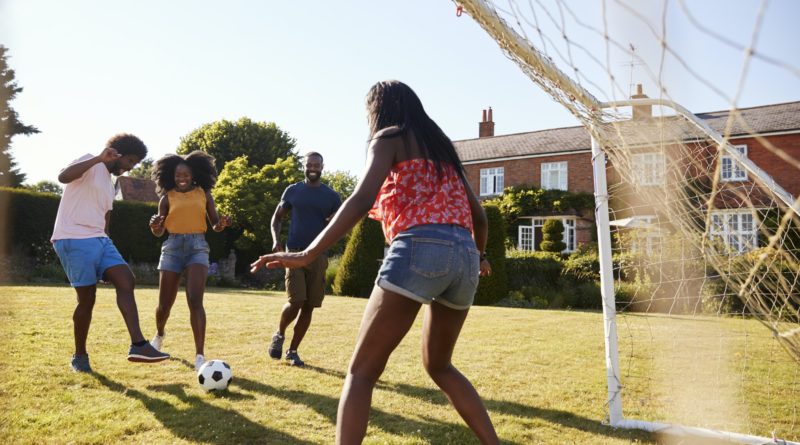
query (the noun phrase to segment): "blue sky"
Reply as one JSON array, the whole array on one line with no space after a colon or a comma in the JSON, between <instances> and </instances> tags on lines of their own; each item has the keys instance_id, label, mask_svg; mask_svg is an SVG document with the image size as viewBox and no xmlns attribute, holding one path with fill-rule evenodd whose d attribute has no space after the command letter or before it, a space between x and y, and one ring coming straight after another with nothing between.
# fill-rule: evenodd
<instances>
[{"instance_id":1,"label":"blue sky","mask_svg":"<svg viewBox=\"0 0 800 445\"><path fill-rule=\"evenodd\" d=\"M453 140L476 138L482 109L492 106L498 135L578 124L576 120L535 86L468 15L456 17L454 4L448 0L377 0L281 2L275 1L88 1L0 0L0 43L10 48L10 64L23 91L12 104L24 122L39 127L41 134L13 139L13 155L30 182L54 178L67 162L87 152L98 153L110 135L123 131L135 133L147 143L153 158L175 150L181 137L206 122L243 117L274 122L297 139L298 151L318 150L326 156L326 169L359 172L363 165L367 132L363 98L373 82L394 77L408 83L420 96L427 110ZM672 97L694 112L728 109L738 88L746 57L687 25L677 1L669 5L668 40L701 75L731 97L719 97L681 69L675 60L667 60L665 79ZM800 15L800 1L768 1L756 48L795 67L800 66L800 29L793 24ZM784 70L751 59L737 104L741 107L800 100L800 78ZM686 1L691 10L711 28L742 44L751 41L760 1ZM607 21L620 40L635 43L641 56L657 67L659 52L648 32L611 0L607 0ZM605 79L609 69L621 78L644 82L646 93L651 85L642 67L626 67L629 57L614 52L609 68L587 66L586 76ZM587 22L602 23L601 1L578 0L567 3ZM658 26L662 1L635 1ZM589 31L569 27L569 37L597 43Z\"/></svg>"}]
</instances>

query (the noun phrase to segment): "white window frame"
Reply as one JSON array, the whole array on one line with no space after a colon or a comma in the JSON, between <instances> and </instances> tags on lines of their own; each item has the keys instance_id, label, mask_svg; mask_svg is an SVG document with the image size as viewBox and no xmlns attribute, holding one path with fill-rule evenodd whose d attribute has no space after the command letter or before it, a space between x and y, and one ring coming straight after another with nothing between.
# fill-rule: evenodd
<instances>
[{"instance_id":1,"label":"white window frame","mask_svg":"<svg viewBox=\"0 0 800 445\"><path fill-rule=\"evenodd\" d=\"M549 162L541 164L541 188L545 190L559 190L568 191L568 164L565 160L560 162ZM551 179L555 176L555 182Z\"/></svg>"},{"instance_id":2,"label":"white window frame","mask_svg":"<svg viewBox=\"0 0 800 445\"><path fill-rule=\"evenodd\" d=\"M664 184L665 162L665 158L663 153L655 152L639 153L633 155L634 175L634 180L636 184L644 186L660 186Z\"/></svg>"},{"instance_id":3,"label":"white window frame","mask_svg":"<svg viewBox=\"0 0 800 445\"><path fill-rule=\"evenodd\" d=\"M502 193L504 186L504 167L494 167L492 168L480 169L480 196L494 196L499 195Z\"/></svg>"},{"instance_id":4,"label":"white window frame","mask_svg":"<svg viewBox=\"0 0 800 445\"><path fill-rule=\"evenodd\" d=\"M730 253L735 254L741 253L753 250L758 247L757 219L755 214L750 210L735 210L731 211L720 211L712 212L711 217L711 226L709 232L710 238L724 243Z\"/></svg>"},{"instance_id":5,"label":"white window frame","mask_svg":"<svg viewBox=\"0 0 800 445\"><path fill-rule=\"evenodd\" d=\"M745 181L748 179L747 170L729 154L722 154L720 160L720 181L725 182L736 182ZM748 148L746 144L739 145L733 145L733 148L737 150L746 158L748 154Z\"/></svg>"},{"instance_id":6,"label":"white window frame","mask_svg":"<svg viewBox=\"0 0 800 445\"><path fill-rule=\"evenodd\" d=\"M518 228L518 242L517 249L527 251L536 251L535 246L535 229L543 227L545 221L549 219L556 219L561 221L564 226L564 230L562 240L567 247L561 253L570 253L576 250L577 246L576 229L576 217L536 217L532 218L531 225L525 226L521 224Z\"/></svg>"},{"instance_id":7,"label":"white window frame","mask_svg":"<svg viewBox=\"0 0 800 445\"><path fill-rule=\"evenodd\" d=\"M661 242L663 237L660 231L652 226L657 219L656 215L640 215L635 217L647 225L647 227L639 228L634 228L635 232L632 240L631 251L634 253L643 253L649 256L659 256L661 253Z\"/></svg>"}]
</instances>

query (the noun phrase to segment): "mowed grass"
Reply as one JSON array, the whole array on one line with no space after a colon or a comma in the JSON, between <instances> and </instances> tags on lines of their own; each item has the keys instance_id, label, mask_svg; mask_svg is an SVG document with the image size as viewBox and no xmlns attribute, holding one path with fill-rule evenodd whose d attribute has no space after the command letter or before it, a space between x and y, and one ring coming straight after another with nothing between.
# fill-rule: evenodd
<instances>
[{"instance_id":1,"label":"mowed grass","mask_svg":"<svg viewBox=\"0 0 800 445\"><path fill-rule=\"evenodd\" d=\"M185 301L180 295L169 321L164 349L174 358L161 364L135 364L125 361L129 340L111 288L100 287L88 342L94 375L76 374L67 368L73 349L71 316L75 299L73 289L63 286L0 286L0 404L0 438L3 443L271 443L278 444L333 443L338 398L366 300L327 296L322 309L315 311L313 323L300 349L306 368L294 368L268 358L265 351L286 297L278 293L210 288L206 294L207 329L206 358L226 360L233 368L234 382L228 392L206 393L197 384L193 369L194 350ZM659 443L659 437L638 431L618 430L601 425L605 415L606 384L602 317L599 313L476 307L471 310L455 352L454 363L476 386L489 410L502 441L509 444L604 444ZM414 327L392 356L374 394L366 444L477 444L468 428L425 374L420 357L421 312ZM622 362L638 391L629 405L635 419L659 419L667 415L660 404L669 388L659 387L653 378L635 378L639 375L661 375L674 364L657 360L628 362L635 355L651 356L657 346L652 341L625 347L623 339ZM752 365L746 372L771 372L770 404L747 406L748 415L772 418L784 438L797 439L797 364L771 365L765 369ZM137 294L141 325L147 338L153 335L157 288L139 288ZM663 317L626 317L626 325L647 332L666 329L681 321ZM753 329L747 344L751 351L772 343L754 322L731 320L730 330ZM760 395L766 389L740 384L741 391ZM748 405L748 396L734 401ZM642 396L642 391L652 391L652 397Z\"/></svg>"}]
</instances>

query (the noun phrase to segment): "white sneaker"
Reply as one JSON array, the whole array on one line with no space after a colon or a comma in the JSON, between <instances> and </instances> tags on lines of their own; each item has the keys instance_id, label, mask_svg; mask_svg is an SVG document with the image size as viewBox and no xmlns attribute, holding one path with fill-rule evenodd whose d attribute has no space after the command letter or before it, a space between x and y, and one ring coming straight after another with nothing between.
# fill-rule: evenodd
<instances>
[{"instance_id":1,"label":"white sneaker","mask_svg":"<svg viewBox=\"0 0 800 445\"><path fill-rule=\"evenodd\" d=\"M205 360L204 356L200 354L197 354L195 360L195 371L197 372L206 361Z\"/></svg>"},{"instance_id":2,"label":"white sneaker","mask_svg":"<svg viewBox=\"0 0 800 445\"><path fill-rule=\"evenodd\" d=\"M156 333L150 342L150 343L156 350L160 351L162 347L165 334L161 336L157 334Z\"/></svg>"}]
</instances>

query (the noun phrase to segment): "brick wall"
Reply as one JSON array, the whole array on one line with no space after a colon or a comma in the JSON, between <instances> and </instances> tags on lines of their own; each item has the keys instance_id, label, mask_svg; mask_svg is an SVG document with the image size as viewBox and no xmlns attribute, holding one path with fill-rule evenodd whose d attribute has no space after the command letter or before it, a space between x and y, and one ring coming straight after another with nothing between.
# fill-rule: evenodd
<instances>
[{"instance_id":1,"label":"brick wall","mask_svg":"<svg viewBox=\"0 0 800 445\"><path fill-rule=\"evenodd\" d=\"M575 154L547 156L476 164L465 165L468 181L477 195L480 191L480 169L499 167L504 167L504 183L505 187L525 185L541 187L541 164L549 162L567 162L568 190L572 192L593 192L593 182L592 175L591 154L587 152Z\"/></svg>"}]
</instances>

